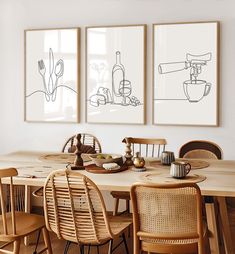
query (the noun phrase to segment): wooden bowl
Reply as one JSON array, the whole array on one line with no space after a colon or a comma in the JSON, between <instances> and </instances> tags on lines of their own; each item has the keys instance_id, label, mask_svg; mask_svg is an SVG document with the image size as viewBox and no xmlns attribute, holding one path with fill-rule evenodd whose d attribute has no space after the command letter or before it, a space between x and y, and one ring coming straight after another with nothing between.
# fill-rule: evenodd
<instances>
[{"instance_id":1,"label":"wooden bowl","mask_svg":"<svg viewBox=\"0 0 235 254\"><path fill-rule=\"evenodd\" d=\"M96 166L101 167L104 165L102 164L109 163L116 163L121 166L123 163L122 156L120 155L114 154L108 154L98 153L100 154L95 154L89 155L90 159L94 162L95 165L96 163ZM106 160L106 157L109 155L113 156L111 157L113 158L107 158ZM97 158L97 156L100 157L98 156L103 156L104 158Z\"/></svg>"}]
</instances>

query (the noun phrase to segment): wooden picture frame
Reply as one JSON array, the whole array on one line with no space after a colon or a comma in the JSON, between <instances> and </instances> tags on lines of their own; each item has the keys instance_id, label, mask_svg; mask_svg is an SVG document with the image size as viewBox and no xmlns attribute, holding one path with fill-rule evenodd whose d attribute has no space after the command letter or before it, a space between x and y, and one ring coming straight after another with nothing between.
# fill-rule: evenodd
<instances>
[{"instance_id":1,"label":"wooden picture frame","mask_svg":"<svg viewBox=\"0 0 235 254\"><path fill-rule=\"evenodd\" d=\"M128 124L145 124L145 107L146 73L146 25L124 25L120 26L110 26L86 27L86 122L91 123Z\"/></svg>"},{"instance_id":2,"label":"wooden picture frame","mask_svg":"<svg viewBox=\"0 0 235 254\"><path fill-rule=\"evenodd\" d=\"M37 29L25 30L24 34L25 36L25 103L24 120L30 122L52 122L75 123L79 121L79 110L80 86L80 28L55 28L50 29Z\"/></svg>"},{"instance_id":3,"label":"wooden picture frame","mask_svg":"<svg viewBox=\"0 0 235 254\"><path fill-rule=\"evenodd\" d=\"M153 124L160 125L181 125L204 126L218 126L219 122L218 116L219 94L219 21L209 21L207 22L173 23L159 24L153 24Z\"/></svg>"}]
</instances>

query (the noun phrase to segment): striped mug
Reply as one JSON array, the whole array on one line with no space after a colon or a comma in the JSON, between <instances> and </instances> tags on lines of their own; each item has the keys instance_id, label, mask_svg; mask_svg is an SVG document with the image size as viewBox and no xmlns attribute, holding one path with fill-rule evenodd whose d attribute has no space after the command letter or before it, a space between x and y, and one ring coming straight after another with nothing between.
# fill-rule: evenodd
<instances>
[{"instance_id":1,"label":"striped mug","mask_svg":"<svg viewBox=\"0 0 235 254\"><path fill-rule=\"evenodd\" d=\"M164 165L171 165L171 163L175 161L174 152L168 151L163 151L161 155L161 163Z\"/></svg>"},{"instance_id":2,"label":"striped mug","mask_svg":"<svg viewBox=\"0 0 235 254\"><path fill-rule=\"evenodd\" d=\"M170 175L175 178L182 178L186 177L186 175L190 172L191 168L191 167L190 163L182 161L180 162L172 162L170 170Z\"/></svg>"}]
</instances>

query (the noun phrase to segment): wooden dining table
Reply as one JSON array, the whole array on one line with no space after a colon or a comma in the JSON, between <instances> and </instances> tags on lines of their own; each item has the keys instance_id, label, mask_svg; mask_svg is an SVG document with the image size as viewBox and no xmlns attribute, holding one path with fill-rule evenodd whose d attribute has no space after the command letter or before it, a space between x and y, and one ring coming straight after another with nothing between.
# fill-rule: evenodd
<instances>
[{"instance_id":1,"label":"wooden dining table","mask_svg":"<svg viewBox=\"0 0 235 254\"><path fill-rule=\"evenodd\" d=\"M202 196L211 196L218 204L222 235L226 254L233 254L234 251L225 198L228 197L235 197L235 160L202 160L208 163L206 167L199 169L192 169L189 174L189 176L199 176L203 179L197 182L201 190ZM31 205L30 200L32 186L43 186L47 175L54 170L66 168L68 161L64 160L60 161L47 159L46 155L53 154L49 152L37 152L22 151L0 156L0 169L11 167L15 167L18 171L18 176L13 179L15 185L25 185L25 211L30 212ZM131 186L137 182L147 182L149 181L158 183L158 176L164 175L165 181L170 183L172 179L169 174L169 167L163 167L160 163L158 164L151 163L155 160L153 159L146 161L146 171L142 172L135 172L131 167L127 170L121 172L108 174L96 174L88 172L84 169L79 171L93 180L100 190L113 191L130 191ZM216 219L213 212L214 206L210 206L210 204L206 204L207 208L207 217L208 227L211 233L210 244L212 254L216 253L216 254L220 253L217 224ZM3 180L3 183L8 183L8 180ZM87 161L85 165L92 162ZM158 158L154 159L158 162ZM180 182L185 180L177 180ZM151 178L150 176L156 176Z\"/></svg>"}]
</instances>

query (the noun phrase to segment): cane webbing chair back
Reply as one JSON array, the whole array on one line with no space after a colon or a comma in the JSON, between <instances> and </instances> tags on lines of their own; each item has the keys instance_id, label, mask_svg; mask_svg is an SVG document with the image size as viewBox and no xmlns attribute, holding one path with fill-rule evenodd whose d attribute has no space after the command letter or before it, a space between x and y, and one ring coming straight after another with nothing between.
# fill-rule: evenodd
<instances>
[{"instance_id":1,"label":"cane webbing chair back","mask_svg":"<svg viewBox=\"0 0 235 254\"><path fill-rule=\"evenodd\" d=\"M44 187L44 195L45 199L44 203L46 222L47 228L57 234L57 237L74 242L81 243L97 244L112 238L112 234L107 219L105 205L99 190L93 182L85 176L79 173L68 170L58 170L51 174L48 178Z\"/></svg>"},{"instance_id":2,"label":"cane webbing chair back","mask_svg":"<svg viewBox=\"0 0 235 254\"><path fill-rule=\"evenodd\" d=\"M83 145L92 147L93 148L92 151L88 149L87 151L84 151L84 153L101 153L102 151L100 143L98 139L94 136L90 134L84 133L79 133L81 134L81 138L80 140ZM65 143L62 149L63 154L64 152L67 153L67 152L71 153L75 152L76 148L76 135L70 137Z\"/></svg>"},{"instance_id":3,"label":"cane webbing chair back","mask_svg":"<svg viewBox=\"0 0 235 254\"><path fill-rule=\"evenodd\" d=\"M160 157L162 151L164 151L167 143L165 139L155 139L145 138L141 138L126 137L123 141L125 143L127 143L131 144L132 155L135 155L135 152L139 152L141 156L146 157Z\"/></svg>"},{"instance_id":4,"label":"cane webbing chair back","mask_svg":"<svg viewBox=\"0 0 235 254\"><path fill-rule=\"evenodd\" d=\"M190 141L185 144L180 148L179 155L180 158L185 158L212 159L222 159L222 149L216 144L212 142L203 140L192 140L194 141Z\"/></svg>"},{"instance_id":5,"label":"cane webbing chair back","mask_svg":"<svg viewBox=\"0 0 235 254\"><path fill-rule=\"evenodd\" d=\"M202 200L199 187L195 184L186 183L188 184L170 184L164 185L142 184L135 184L131 189L131 197L133 209L134 225L134 254L138 254L138 249L140 248L144 251L162 253L174 253L180 250L178 253L184 253L195 248L202 251L203 247L203 236L202 213Z\"/></svg>"},{"instance_id":6,"label":"cane webbing chair back","mask_svg":"<svg viewBox=\"0 0 235 254\"><path fill-rule=\"evenodd\" d=\"M64 239L73 242L78 243L82 246L87 245L99 245L105 243L122 234L123 239L123 243L125 238L123 232L132 223L119 217L122 221L109 220L106 214L105 204L102 196L96 185L88 178L80 173L66 169L64 170L58 170L51 173L47 179L44 188L44 209L46 225L49 230L55 232L58 238Z\"/></svg>"}]
</instances>

